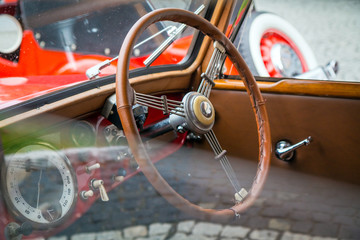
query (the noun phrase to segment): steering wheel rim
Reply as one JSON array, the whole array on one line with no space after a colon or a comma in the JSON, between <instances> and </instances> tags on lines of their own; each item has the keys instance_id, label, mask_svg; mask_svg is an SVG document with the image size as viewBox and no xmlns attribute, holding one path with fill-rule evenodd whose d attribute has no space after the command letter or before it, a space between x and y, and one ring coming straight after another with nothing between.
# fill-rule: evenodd
<instances>
[{"instance_id":1,"label":"steering wheel rim","mask_svg":"<svg viewBox=\"0 0 360 240\"><path fill-rule=\"evenodd\" d=\"M166 200L179 209L189 214L205 220L218 221L227 221L251 206L260 192L265 182L269 167L271 151L270 128L265 103L255 80L245 62L233 44L227 39L225 35L209 22L203 18L189 11L178 9L169 8L156 10L145 15L137 21L128 33L122 45L119 55L116 77L116 92L117 108L129 146L140 168L149 181L154 187ZM205 209L188 201L180 195L164 180L151 161L143 144L134 119L132 111L132 107L135 100L134 91L130 85L129 80L129 66L131 53L136 40L145 29L152 24L160 21L172 21L186 24L201 31L215 41L219 42L225 48L227 55L233 63L238 72L243 76L243 81L250 99L256 119L258 133L259 147L259 162L257 172L251 189L244 201L229 208L221 210Z\"/></svg>"}]
</instances>

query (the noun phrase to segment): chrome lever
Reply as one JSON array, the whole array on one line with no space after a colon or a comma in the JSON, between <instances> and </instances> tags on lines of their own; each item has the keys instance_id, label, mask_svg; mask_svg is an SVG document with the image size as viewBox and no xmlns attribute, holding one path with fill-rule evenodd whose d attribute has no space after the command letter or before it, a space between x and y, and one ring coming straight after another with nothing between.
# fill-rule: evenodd
<instances>
[{"instance_id":1,"label":"chrome lever","mask_svg":"<svg viewBox=\"0 0 360 240\"><path fill-rule=\"evenodd\" d=\"M110 65L111 63L112 62L118 59L118 56L110 60L106 60L90 68L86 71L86 75L90 81L94 79L100 74L100 70L101 70L106 67Z\"/></svg>"},{"instance_id":2,"label":"chrome lever","mask_svg":"<svg viewBox=\"0 0 360 240\"><path fill-rule=\"evenodd\" d=\"M290 142L285 140L279 141L276 145L276 147L275 154L277 158L284 161L288 161L292 160L295 150L303 146L306 146L310 144L312 140L312 138L310 135L309 137L295 144L291 145L291 143Z\"/></svg>"}]
</instances>

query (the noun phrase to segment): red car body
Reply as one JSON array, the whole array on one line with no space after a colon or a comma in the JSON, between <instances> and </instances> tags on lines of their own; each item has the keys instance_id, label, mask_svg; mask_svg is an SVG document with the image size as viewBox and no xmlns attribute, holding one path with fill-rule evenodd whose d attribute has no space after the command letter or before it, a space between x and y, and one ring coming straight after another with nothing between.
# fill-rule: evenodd
<instances>
[{"instance_id":1,"label":"red car body","mask_svg":"<svg viewBox=\"0 0 360 240\"><path fill-rule=\"evenodd\" d=\"M92 54L84 54L72 52L45 49L40 46L34 35L33 31L24 29L21 44L17 52L16 62L0 56L0 108L15 104L22 101L36 97L61 88L64 88L72 84L88 80L85 74L86 70L93 66L111 58L109 56ZM152 65L176 64L182 60L186 55L193 36L191 35L177 40L162 54L155 61ZM18 1L8 0L0 7L0 14L16 15L18 5ZM143 61L149 56L144 54L144 56L135 57L131 58L130 69L144 67ZM111 74L115 74L117 61L113 61L111 65L101 71L102 76Z\"/></svg>"}]
</instances>

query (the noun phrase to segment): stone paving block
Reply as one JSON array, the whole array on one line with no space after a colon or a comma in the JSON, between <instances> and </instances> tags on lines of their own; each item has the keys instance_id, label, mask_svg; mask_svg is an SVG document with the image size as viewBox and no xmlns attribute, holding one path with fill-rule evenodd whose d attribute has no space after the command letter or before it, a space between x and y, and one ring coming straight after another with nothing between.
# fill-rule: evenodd
<instances>
[{"instance_id":1,"label":"stone paving block","mask_svg":"<svg viewBox=\"0 0 360 240\"><path fill-rule=\"evenodd\" d=\"M241 215L251 216L255 216L259 215L259 214L262 209L262 208L257 206L253 206L251 207L242 214Z\"/></svg>"},{"instance_id":2,"label":"stone paving block","mask_svg":"<svg viewBox=\"0 0 360 240\"><path fill-rule=\"evenodd\" d=\"M140 225L138 226L134 226L126 228L123 230L124 236L125 238L132 239L138 237L143 237L147 236L148 232L146 226Z\"/></svg>"},{"instance_id":3,"label":"stone paving block","mask_svg":"<svg viewBox=\"0 0 360 240\"><path fill-rule=\"evenodd\" d=\"M71 235L71 240L96 240L96 234L94 233L79 233L81 234L76 234L72 236Z\"/></svg>"},{"instance_id":4,"label":"stone paving block","mask_svg":"<svg viewBox=\"0 0 360 240\"><path fill-rule=\"evenodd\" d=\"M300 197L300 201L308 203L314 203L318 204L323 202L324 201L324 197L321 193L321 189L316 189L315 187L315 191L314 194L309 194L303 195Z\"/></svg>"},{"instance_id":5,"label":"stone paving block","mask_svg":"<svg viewBox=\"0 0 360 240\"><path fill-rule=\"evenodd\" d=\"M291 230L295 232L305 233L309 233L309 232L313 226L313 223L309 221L297 221L293 222L293 223L291 227Z\"/></svg>"},{"instance_id":6,"label":"stone paving block","mask_svg":"<svg viewBox=\"0 0 360 240\"><path fill-rule=\"evenodd\" d=\"M278 232L270 230L253 230L250 234L250 239L257 240L276 240L279 234Z\"/></svg>"},{"instance_id":7,"label":"stone paving block","mask_svg":"<svg viewBox=\"0 0 360 240\"><path fill-rule=\"evenodd\" d=\"M267 189L263 189L261 193L261 197L267 199L273 198L275 196L275 192L272 190Z\"/></svg>"},{"instance_id":8,"label":"stone paving block","mask_svg":"<svg viewBox=\"0 0 360 240\"><path fill-rule=\"evenodd\" d=\"M57 237L51 237L47 239L49 240L67 240L67 237L65 236L55 236Z\"/></svg>"},{"instance_id":9,"label":"stone paving block","mask_svg":"<svg viewBox=\"0 0 360 240\"><path fill-rule=\"evenodd\" d=\"M184 233L178 233L180 232L176 233L172 236L168 239L170 240L187 240L188 238L186 234Z\"/></svg>"},{"instance_id":10,"label":"stone paving block","mask_svg":"<svg viewBox=\"0 0 360 240\"><path fill-rule=\"evenodd\" d=\"M281 206L284 207L293 211L303 211L305 210L303 206L304 206L305 203L304 202L296 201L287 201ZM308 210L307 208L306 210Z\"/></svg>"},{"instance_id":11,"label":"stone paving block","mask_svg":"<svg viewBox=\"0 0 360 240\"><path fill-rule=\"evenodd\" d=\"M258 216L254 216L256 217L251 217L247 223L245 223L246 226L252 228L267 228L268 226L269 219L267 218L262 217Z\"/></svg>"},{"instance_id":12,"label":"stone paving block","mask_svg":"<svg viewBox=\"0 0 360 240\"><path fill-rule=\"evenodd\" d=\"M316 211L321 212L328 213L333 211L333 207L329 205L325 204L322 204L318 202L308 202L310 203L303 204L302 208L299 209L307 209L311 211Z\"/></svg>"},{"instance_id":13,"label":"stone paving block","mask_svg":"<svg viewBox=\"0 0 360 240\"><path fill-rule=\"evenodd\" d=\"M326 237L322 237L316 236L311 239L313 240L337 240L337 238Z\"/></svg>"},{"instance_id":14,"label":"stone paving block","mask_svg":"<svg viewBox=\"0 0 360 240\"><path fill-rule=\"evenodd\" d=\"M293 210L290 213L290 218L294 220L307 220L311 219L311 212L307 211Z\"/></svg>"},{"instance_id":15,"label":"stone paving block","mask_svg":"<svg viewBox=\"0 0 360 240\"><path fill-rule=\"evenodd\" d=\"M264 204L266 200L265 198L259 197L258 197L253 204L253 206L260 207L262 207Z\"/></svg>"},{"instance_id":16,"label":"stone paving block","mask_svg":"<svg viewBox=\"0 0 360 240\"><path fill-rule=\"evenodd\" d=\"M355 220L355 225L359 226L360 228L360 212L357 217L356 215L354 222Z\"/></svg>"},{"instance_id":17,"label":"stone paving block","mask_svg":"<svg viewBox=\"0 0 360 240\"><path fill-rule=\"evenodd\" d=\"M335 215L341 215L350 216L354 216L356 214L357 210L356 208L346 207L334 207L333 212L334 210Z\"/></svg>"},{"instance_id":18,"label":"stone paving block","mask_svg":"<svg viewBox=\"0 0 360 240\"><path fill-rule=\"evenodd\" d=\"M269 217L281 218L285 217L289 214L289 210L287 208L281 207L265 207L261 212L262 216Z\"/></svg>"},{"instance_id":19,"label":"stone paving block","mask_svg":"<svg viewBox=\"0 0 360 240\"><path fill-rule=\"evenodd\" d=\"M280 240L312 240L312 237L308 235L303 234L293 233L286 231L282 236Z\"/></svg>"},{"instance_id":20,"label":"stone paving block","mask_svg":"<svg viewBox=\"0 0 360 240\"><path fill-rule=\"evenodd\" d=\"M221 239L224 238L244 238L249 233L250 229L251 228L247 228L239 226L225 226L222 231L220 235Z\"/></svg>"},{"instance_id":21,"label":"stone paving block","mask_svg":"<svg viewBox=\"0 0 360 240\"><path fill-rule=\"evenodd\" d=\"M288 201L293 200L299 197L300 195L298 193L286 192L278 191L280 192L276 192L276 198L280 199L281 200Z\"/></svg>"},{"instance_id":22,"label":"stone paving block","mask_svg":"<svg viewBox=\"0 0 360 240\"><path fill-rule=\"evenodd\" d=\"M283 231L285 231L290 230L291 224L288 220L282 219L270 219L268 225L269 228L272 229Z\"/></svg>"},{"instance_id":23,"label":"stone paving block","mask_svg":"<svg viewBox=\"0 0 360 240\"><path fill-rule=\"evenodd\" d=\"M198 235L192 234L194 235L189 235L187 236L187 240L215 240L218 238L214 237L206 236L202 235Z\"/></svg>"},{"instance_id":24,"label":"stone paving block","mask_svg":"<svg viewBox=\"0 0 360 240\"><path fill-rule=\"evenodd\" d=\"M165 223L154 223L149 226L149 234L150 236L159 235L167 235L172 226L171 224Z\"/></svg>"},{"instance_id":25,"label":"stone paving block","mask_svg":"<svg viewBox=\"0 0 360 240\"><path fill-rule=\"evenodd\" d=\"M193 235L199 235L212 236L216 236L220 233L223 228L222 225L218 224L203 222L199 222L194 226L193 231L192 230Z\"/></svg>"},{"instance_id":26,"label":"stone paving block","mask_svg":"<svg viewBox=\"0 0 360 240\"><path fill-rule=\"evenodd\" d=\"M177 229L178 232L189 233L191 232L195 224L195 221L191 220L187 221L183 221L179 223L178 222Z\"/></svg>"},{"instance_id":27,"label":"stone paving block","mask_svg":"<svg viewBox=\"0 0 360 240\"><path fill-rule=\"evenodd\" d=\"M154 236L144 237L136 238L136 240L164 240L166 239L166 235L158 235Z\"/></svg>"},{"instance_id":28,"label":"stone paving block","mask_svg":"<svg viewBox=\"0 0 360 240\"><path fill-rule=\"evenodd\" d=\"M124 239L122 237L122 232L120 231L105 231L103 232L97 233L96 236L96 240L120 240Z\"/></svg>"},{"instance_id":29,"label":"stone paving block","mask_svg":"<svg viewBox=\"0 0 360 240\"><path fill-rule=\"evenodd\" d=\"M128 226L141 225L149 225L152 223L160 221L158 212L157 211L154 215L154 209L151 208L151 207L147 207L138 212L133 212L132 214L128 214L130 220L132 220L135 216L137 220L138 219L142 219L140 223L131 224ZM169 218L170 220L170 217Z\"/></svg>"},{"instance_id":30,"label":"stone paving block","mask_svg":"<svg viewBox=\"0 0 360 240\"><path fill-rule=\"evenodd\" d=\"M95 208L93 215L92 213L92 218L94 222L104 222L108 220L109 218L109 212L103 211L96 211L96 210ZM104 206L99 206L100 208L104 208ZM105 207L110 207L108 206L107 206Z\"/></svg>"},{"instance_id":31,"label":"stone paving block","mask_svg":"<svg viewBox=\"0 0 360 240\"><path fill-rule=\"evenodd\" d=\"M172 209L172 210L167 212L166 210L158 212L158 220L154 219L150 222L175 222L181 220L185 220L178 217L181 212L180 210ZM190 218L188 214L187 216L186 214L184 215L185 219L189 219ZM151 220L152 218L148 216L152 216L153 215L148 215L147 217Z\"/></svg>"},{"instance_id":32,"label":"stone paving block","mask_svg":"<svg viewBox=\"0 0 360 240\"><path fill-rule=\"evenodd\" d=\"M313 228L311 232L313 235L317 236L332 237L336 237L338 232L339 226L338 224L332 223L316 223Z\"/></svg>"},{"instance_id":33,"label":"stone paving block","mask_svg":"<svg viewBox=\"0 0 360 240\"><path fill-rule=\"evenodd\" d=\"M347 216L343 216L339 215L334 217L333 222L336 223L347 225L353 225L357 224L355 222L355 217Z\"/></svg>"},{"instance_id":34,"label":"stone paving block","mask_svg":"<svg viewBox=\"0 0 360 240\"><path fill-rule=\"evenodd\" d=\"M170 236L169 240L216 240L216 238L214 237L209 237L201 235L187 235L183 233L178 233L174 234L171 238Z\"/></svg>"},{"instance_id":35,"label":"stone paving block","mask_svg":"<svg viewBox=\"0 0 360 240\"><path fill-rule=\"evenodd\" d=\"M265 200L264 205L267 206L279 206L279 207L283 205L283 201L276 198L269 198Z\"/></svg>"},{"instance_id":36,"label":"stone paving block","mask_svg":"<svg viewBox=\"0 0 360 240\"><path fill-rule=\"evenodd\" d=\"M176 215L177 222L180 221L186 221L194 219L192 218L187 214L182 211L178 211L180 212Z\"/></svg>"},{"instance_id":37,"label":"stone paving block","mask_svg":"<svg viewBox=\"0 0 360 240\"><path fill-rule=\"evenodd\" d=\"M348 239L354 239L359 240L360 238L360 228L357 226L344 226L344 225L340 227L339 237L341 238Z\"/></svg>"},{"instance_id":38,"label":"stone paving block","mask_svg":"<svg viewBox=\"0 0 360 240\"><path fill-rule=\"evenodd\" d=\"M251 218L250 216L242 215L240 215L240 218L235 218L231 224L234 225L243 226L247 227L249 222Z\"/></svg>"},{"instance_id":39,"label":"stone paving block","mask_svg":"<svg viewBox=\"0 0 360 240\"><path fill-rule=\"evenodd\" d=\"M314 212L312 215L312 219L317 222L326 222L330 221L331 217L331 215L327 213Z\"/></svg>"},{"instance_id":40,"label":"stone paving block","mask_svg":"<svg viewBox=\"0 0 360 240\"><path fill-rule=\"evenodd\" d=\"M219 239L224 240L233 240L244 239L242 238L224 238L222 237Z\"/></svg>"}]
</instances>

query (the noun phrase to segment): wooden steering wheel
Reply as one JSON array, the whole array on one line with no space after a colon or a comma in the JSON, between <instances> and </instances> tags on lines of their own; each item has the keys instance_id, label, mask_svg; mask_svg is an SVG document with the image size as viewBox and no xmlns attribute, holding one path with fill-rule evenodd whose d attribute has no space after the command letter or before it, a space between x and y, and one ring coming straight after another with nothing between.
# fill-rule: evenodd
<instances>
[{"instance_id":1,"label":"wooden steering wheel","mask_svg":"<svg viewBox=\"0 0 360 240\"><path fill-rule=\"evenodd\" d=\"M232 219L251 205L259 194L265 182L269 167L271 150L270 129L265 104L255 80L245 62L233 44L227 39L225 35L209 22L201 17L188 11L177 9L160 9L149 13L137 21L127 35L120 50L116 76L116 90L117 108L129 146L140 168L149 181L154 187L166 200L179 209L189 214L205 220L216 221L226 221ZM235 174L231 167L224 170L231 176L229 178L236 190L235 197L238 201L234 206L221 210L205 209L188 201L176 192L163 178L150 160L141 138L133 116L132 107L136 101L137 96L152 100L153 96L135 93L129 82L129 65L131 53L136 40L144 30L152 24L159 21L172 21L186 24L199 30L211 38L218 47L215 51L226 53L239 73L241 74L251 102L256 119L259 143L259 162L256 174L251 188L248 193L243 189L239 189L231 174ZM170 119L175 118L175 122L179 122L189 130L200 134L204 134L215 154L215 158L227 165L226 151L222 150L220 145L212 129L214 122L214 109L208 97L214 82L205 75L198 91L186 94L182 102L173 101L171 105L165 101L161 102L166 109L170 109ZM179 104L174 108L170 107Z\"/></svg>"}]
</instances>

